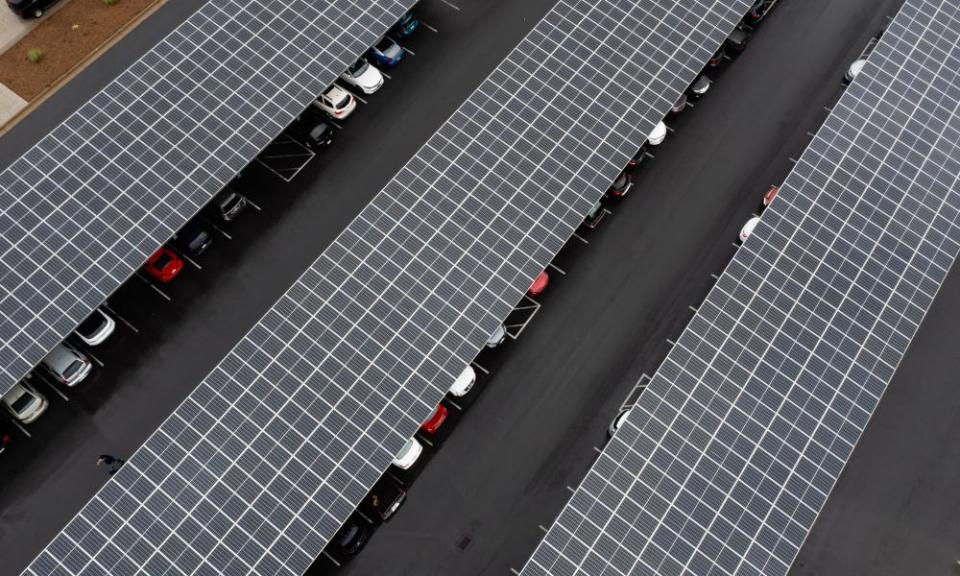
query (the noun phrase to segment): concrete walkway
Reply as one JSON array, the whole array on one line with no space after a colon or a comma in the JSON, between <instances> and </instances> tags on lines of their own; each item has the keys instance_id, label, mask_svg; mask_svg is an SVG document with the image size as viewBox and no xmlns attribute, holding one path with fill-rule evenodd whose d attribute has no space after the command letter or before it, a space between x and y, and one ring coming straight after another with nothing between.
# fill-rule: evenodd
<instances>
[{"instance_id":1,"label":"concrete walkway","mask_svg":"<svg viewBox=\"0 0 960 576\"><path fill-rule=\"evenodd\" d=\"M28 102L0 82L0 126L4 125L7 121L13 117L29 104Z\"/></svg>"}]
</instances>

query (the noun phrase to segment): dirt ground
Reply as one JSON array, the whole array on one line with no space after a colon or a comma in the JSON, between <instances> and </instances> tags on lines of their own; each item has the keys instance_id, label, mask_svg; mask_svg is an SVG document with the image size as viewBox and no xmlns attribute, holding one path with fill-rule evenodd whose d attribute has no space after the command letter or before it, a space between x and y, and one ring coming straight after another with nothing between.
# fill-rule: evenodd
<instances>
[{"instance_id":1,"label":"dirt ground","mask_svg":"<svg viewBox=\"0 0 960 576\"><path fill-rule=\"evenodd\" d=\"M0 82L29 102L83 61L93 52L133 20L144 10L161 0L118 0L114 5L105 5L102 0L72 0L45 18L39 25L0 56ZM28 59L28 51L39 48L43 53L41 60L35 64Z\"/></svg>"}]
</instances>

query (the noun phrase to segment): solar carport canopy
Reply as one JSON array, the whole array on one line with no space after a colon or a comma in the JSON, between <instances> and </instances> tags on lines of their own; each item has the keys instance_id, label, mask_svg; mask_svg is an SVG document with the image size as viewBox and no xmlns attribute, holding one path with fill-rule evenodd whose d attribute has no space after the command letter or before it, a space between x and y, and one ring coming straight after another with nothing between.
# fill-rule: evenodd
<instances>
[{"instance_id":1,"label":"solar carport canopy","mask_svg":"<svg viewBox=\"0 0 960 576\"><path fill-rule=\"evenodd\" d=\"M530 285L564 243L743 15L748 3L738 0L567 0L559 2L386 186L26 570L30 575L136 574L301 574L312 562Z\"/></svg>"},{"instance_id":2,"label":"solar carport canopy","mask_svg":"<svg viewBox=\"0 0 960 576\"><path fill-rule=\"evenodd\" d=\"M5 392L45 356L252 159L337 76L395 23L415 0L215 0L206 4L0 174L0 392Z\"/></svg>"},{"instance_id":3,"label":"solar carport canopy","mask_svg":"<svg viewBox=\"0 0 960 576\"><path fill-rule=\"evenodd\" d=\"M522 571L522 576L703 575L786 575L960 249L960 116L960 5L954 0L907 0L856 80L846 91L784 183L774 202L699 308L639 400L558 517Z\"/></svg>"}]
</instances>

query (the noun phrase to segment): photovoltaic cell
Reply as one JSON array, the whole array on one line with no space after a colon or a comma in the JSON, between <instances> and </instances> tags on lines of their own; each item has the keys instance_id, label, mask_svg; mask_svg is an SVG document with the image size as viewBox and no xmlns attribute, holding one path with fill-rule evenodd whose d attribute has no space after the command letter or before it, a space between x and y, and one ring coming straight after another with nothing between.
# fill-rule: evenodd
<instances>
[{"instance_id":1,"label":"photovoltaic cell","mask_svg":"<svg viewBox=\"0 0 960 576\"><path fill-rule=\"evenodd\" d=\"M781 188L758 227L729 264L626 419L523 568L522 576L671 575L784 575L788 571L960 249L960 116L960 7L955 1L907 0L855 81L846 91Z\"/></svg>"},{"instance_id":2,"label":"photovoltaic cell","mask_svg":"<svg viewBox=\"0 0 960 576\"><path fill-rule=\"evenodd\" d=\"M28 568L26 574L301 574L311 563L526 290L571 235L587 213L745 13L747 1L640 0L564 0L557 4L446 122Z\"/></svg>"},{"instance_id":3,"label":"photovoltaic cell","mask_svg":"<svg viewBox=\"0 0 960 576\"><path fill-rule=\"evenodd\" d=\"M337 76L385 32L415 0L338 1L294 0L220 0L206 4L0 174L0 390L8 390L47 354L250 161Z\"/></svg>"}]
</instances>

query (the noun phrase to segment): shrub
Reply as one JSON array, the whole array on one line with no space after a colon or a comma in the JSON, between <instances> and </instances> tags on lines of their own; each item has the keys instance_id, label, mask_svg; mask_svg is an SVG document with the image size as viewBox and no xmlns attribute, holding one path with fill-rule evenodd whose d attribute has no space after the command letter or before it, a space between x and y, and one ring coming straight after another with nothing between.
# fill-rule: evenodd
<instances>
[{"instance_id":1,"label":"shrub","mask_svg":"<svg viewBox=\"0 0 960 576\"><path fill-rule=\"evenodd\" d=\"M103 4L107 5L108 6L116 4L119 1L117 0L102 0Z\"/></svg>"},{"instance_id":2,"label":"shrub","mask_svg":"<svg viewBox=\"0 0 960 576\"><path fill-rule=\"evenodd\" d=\"M44 54L42 50L37 48L34 48L27 51L27 56L30 61L34 63L38 63L43 58Z\"/></svg>"}]
</instances>

